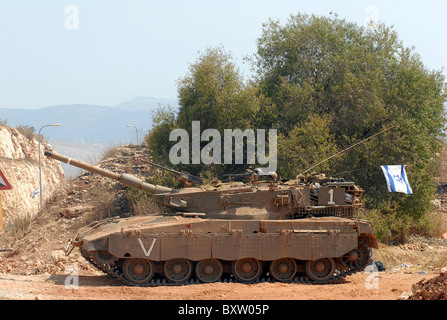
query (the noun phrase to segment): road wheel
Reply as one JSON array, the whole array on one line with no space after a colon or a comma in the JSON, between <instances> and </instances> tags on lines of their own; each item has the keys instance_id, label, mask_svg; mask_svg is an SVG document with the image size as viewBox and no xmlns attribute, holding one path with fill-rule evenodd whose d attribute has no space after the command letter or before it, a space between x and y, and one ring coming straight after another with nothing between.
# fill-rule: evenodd
<instances>
[{"instance_id":1,"label":"road wheel","mask_svg":"<svg viewBox=\"0 0 447 320\"><path fill-rule=\"evenodd\" d=\"M335 269L335 261L331 258L324 258L322 259L306 261L305 266L305 271L308 277L313 280L317 282L323 282L327 281L334 275Z\"/></svg>"},{"instance_id":2,"label":"road wheel","mask_svg":"<svg viewBox=\"0 0 447 320\"><path fill-rule=\"evenodd\" d=\"M195 269L195 273L198 279L202 282L206 283L210 283L218 281L222 275L223 271L223 267L221 262L216 259L206 259L199 261L196 265Z\"/></svg>"},{"instance_id":3,"label":"road wheel","mask_svg":"<svg viewBox=\"0 0 447 320\"><path fill-rule=\"evenodd\" d=\"M295 275L297 271L297 267L296 263L294 259L288 258L282 258L272 261L270 264L269 270L272 277L279 281L286 282L292 280Z\"/></svg>"},{"instance_id":4,"label":"road wheel","mask_svg":"<svg viewBox=\"0 0 447 320\"><path fill-rule=\"evenodd\" d=\"M163 271L165 276L167 280L171 282L178 283L186 282L192 274L192 266L190 261L186 259L180 258L175 258L177 259L172 259L165 262L163 266Z\"/></svg>"},{"instance_id":5,"label":"road wheel","mask_svg":"<svg viewBox=\"0 0 447 320\"><path fill-rule=\"evenodd\" d=\"M231 269L234 276L238 281L243 282L254 282L260 275L262 271L262 265L257 259L253 258L244 258L233 262Z\"/></svg>"},{"instance_id":6,"label":"road wheel","mask_svg":"<svg viewBox=\"0 0 447 320\"><path fill-rule=\"evenodd\" d=\"M130 282L135 285L142 285L148 283L152 279L154 272L153 265L150 260L143 259L129 258L124 261L123 266L123 273L126 279Z\"/></svg>"}]
</instances>

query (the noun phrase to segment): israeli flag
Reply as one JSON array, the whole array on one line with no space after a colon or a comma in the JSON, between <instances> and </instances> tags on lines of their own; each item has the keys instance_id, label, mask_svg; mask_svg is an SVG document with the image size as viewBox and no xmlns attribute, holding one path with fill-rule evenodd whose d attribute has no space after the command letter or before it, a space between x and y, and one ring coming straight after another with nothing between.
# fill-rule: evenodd
<instances>
[{"instance_id":1,"label":"israeli flag","mask_svg":"<svg viewBox=\"0 0 447 320\"><path fill-rule=\"evenodd\" d=\"M412 190L408 181L405 169L405 165L386 165L381 167L386 179L387 185L389 192L398 192L408 194L413 194Z\"/></svg>"}]
</instances>

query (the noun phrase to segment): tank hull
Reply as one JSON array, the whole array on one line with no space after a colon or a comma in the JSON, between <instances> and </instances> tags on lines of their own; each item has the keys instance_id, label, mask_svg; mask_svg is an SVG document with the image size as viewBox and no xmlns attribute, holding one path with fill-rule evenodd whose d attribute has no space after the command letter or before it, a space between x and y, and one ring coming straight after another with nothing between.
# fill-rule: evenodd
<instances>
[{"instance_id":1,"label":"tank hull","mask_svg":"<svg viewBox=\"0 0 447 320\"><path fill-rule=\"evenodd\" d=\"M175 216L136 217L121 219L116 219L81 229L71 246L79 246L84 256L100 269L133 285L153 285L155 280L178 285L194 279L204 282L213 282L228 279L243 282L255 282L265 276L278 281L295 281L301 273L307 280L323 283L329 282L341 276L362 270L370 260L370 248L378 248L370 223L360 220L334 217L308 218L289 220L235 220L190 218Z\"/></svg>"}]
</instances>

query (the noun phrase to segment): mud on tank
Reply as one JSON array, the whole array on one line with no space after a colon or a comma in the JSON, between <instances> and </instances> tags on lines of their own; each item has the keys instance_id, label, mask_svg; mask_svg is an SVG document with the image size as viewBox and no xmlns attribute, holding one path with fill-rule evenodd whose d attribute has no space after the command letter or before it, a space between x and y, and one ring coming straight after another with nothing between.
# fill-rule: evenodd
<instances>
[{"instance_id":1,"label":"mud on tank","mask_svg":"<svg viewBox=\"0 0 447 320\"><path fill-rule=\"evenodd\" d=\"M264 176L259 172L250 174L248 182L228 182L211 188L193 187L174 189L147 183L136 177L126 174L116 173L46 150L45 155L49 157L120 182L124 185L151 193L154 201L174 210L175 214L114 218L98 222L80 229L67 247L67 255L78 246L83 256L94 265L111 276L131 285L146 286L162 284L180 284L198 282L234 281L249 283L267 279L283 282L305 282L328 283L364 269L370 261L372 248L379 248L371 223L356 217L363 191L352 182L330 178L320 175L301 176L286 182L276 181L276 174ZM187 173L180 173L179 177L189 183L193 182Z\"/></svg>"}]
</instances>

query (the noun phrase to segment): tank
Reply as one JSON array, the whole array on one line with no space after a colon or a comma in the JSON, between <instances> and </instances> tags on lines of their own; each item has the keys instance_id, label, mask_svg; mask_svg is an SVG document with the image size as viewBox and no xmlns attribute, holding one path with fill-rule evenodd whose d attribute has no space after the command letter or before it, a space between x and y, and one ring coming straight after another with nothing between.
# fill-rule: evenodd
<instances>
[{"instance_id":1,"label":"tank","mask_svg":"<svg viewBox=\"0 0 447 320\"><path fill-rule=\"evenodd\" d=\"M330 283L364 269L371 259L372 248L379 248L371 223L357 218L363 191L352 182L316 174L301 176L289 181L278 181L276 174L263 174L261 170L241 175L246 181L231 181L208 187L194 185L190 175L182 172L178 176L192 186L177 189L151 184L131 175L112 172L59 154L51 150L45 150L46 156L117 181L128 187L135 188L151 193L154 202L172 209L172 213L124 218L112 218L81 228L67 246L66 256L77 246L85 258L102 271L128 284L137 286L172 285L201 282L208 283L219 281L249 283L263 281Z\"/></svg>"}]
</instances>

